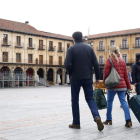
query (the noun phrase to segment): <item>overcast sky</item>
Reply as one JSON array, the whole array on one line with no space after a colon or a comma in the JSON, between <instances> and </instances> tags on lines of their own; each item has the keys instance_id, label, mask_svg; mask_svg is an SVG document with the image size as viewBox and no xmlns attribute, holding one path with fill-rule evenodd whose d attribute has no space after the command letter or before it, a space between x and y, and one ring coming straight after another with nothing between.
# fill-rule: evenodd
<instances>
[{"instance_id":1,"label":"overcast sky","mask_svg":"<svg viewBox=\"0 0 140 140\"><path fill-rule=\"evenodd\" d=\"M123 30L136 28L140 28L140 0L0 0L0 18L21 22L29 21L29 24L39 30L71 36L74 31L81 31L84 35L88 35L88 29L90 26L90 34L95 34L107 32Z\"/></svg>"}]
</instances>

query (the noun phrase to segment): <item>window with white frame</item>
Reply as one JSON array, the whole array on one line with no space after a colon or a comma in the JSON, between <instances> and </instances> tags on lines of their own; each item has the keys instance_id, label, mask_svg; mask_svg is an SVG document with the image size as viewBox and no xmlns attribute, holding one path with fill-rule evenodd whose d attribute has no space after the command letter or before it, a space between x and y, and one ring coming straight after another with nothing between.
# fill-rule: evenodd
<instances>
[{"instance_id":1,"label":"window with white frame","mask_svg":"<svg viewBox=\"0 0 140 140\"><path fill-rule=\"evenodd\" d=\"M124 60L126 64L128 60L127 54L123 54L122 57Z\"/></svg>"},{"instance_id":2,"label":"window with white frame","mask_svg":"<svg viewBox=\"0 0 140 140\"><path fill-rule=\"evenodd\" d=\"M122 48L128 48L127 41L127 39L123 39L122 42Z\"/></svg>"},{"instance_id":3,"label":"window with white frame","mask_svg":"<svg viewBox=\"0 0 140 140\"><path fill-rule=\"evenodd\" d=\"M110 42L110 46L114 46L115 44L115 40L111 40Z\"/></svg>"},{"instance_id":4,"label":"window with white frame","mask_svg":"<svg viewBox=\"0 0 140 140\"><path fill-rule=\"evenodd\" d=\"M104 49L103 46L103 41L99 41L99 50L103 50Z\"/></svg>"},{"instance_id":5,"label":"window with white frame","mask_svg":"<svg viewBox=\"0 0 140 140\"><path fill-rule=\"evenodd\" d=\"M99 56L99 64L103 64L104 60L103 62L103 56Z\"/></svg>"},{"instance_id":6,"label":"window with white frame","mask_svg":"<svg viewBox=\"0 0 140 140\"><path fill-rule=\"evenodd\" d=\"M136 42L135 47L140 47L140 37L138 38L136 38L135 42L135 44Z\"/></svg>"}]
</instances>

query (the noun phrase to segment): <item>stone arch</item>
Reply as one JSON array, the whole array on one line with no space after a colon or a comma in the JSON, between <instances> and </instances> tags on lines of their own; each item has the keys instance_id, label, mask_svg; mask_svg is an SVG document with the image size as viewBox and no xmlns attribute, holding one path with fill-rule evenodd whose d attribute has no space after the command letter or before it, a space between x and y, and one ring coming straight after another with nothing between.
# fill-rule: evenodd
<instances>
[{"instance_id":1,"label":"stone arch","mask_svg":"<svg viewBox=\"0 0 140 140\"><path fill-rule=\"evenodd\" d=\"M2 68L1 66L0 72L3 73L11 73L11 69L7 66L3 66Z\"/></svg>"},{"instance_id":2,"label":"stone arch","mask_svg":"<svg viewBox=\"0 0 140 140\"><path fill-rule=\"evenodd\" d=\"M38 67L37 74L39 77L40 78L44 78L45 74L45 72L44 68L39 68Z\"/></svg>"},{"instance_id":3,"label":"stone arch","mask_svg":"<svg viewBox=\"0 0 140 140\"><path fill-rule=\"evenodd\" d=\"M26 70L26 74L29 75L33 75L34 76L35 75L35 71L33 67L28 67Z\"/></svg>"},{"instance_id":4,"label":"stone arch","mask_svg":"<svg viewBox=\"0 0 140 140\"><path fill-rule=\"evenodd\" d=\"M54 80L54 77L53 79L54 75L54 71L55 72L53 68L49 68L47 71L47 80L52 84L53 84ZM52 83L51 83L51 82L52 82Z\"/></svg>"},{"instance_id":5,"label":"stone arch","mask_svg":"<svg viewBox=\"0 0 140 140\"><path fill-rule=\"evenodd\" d=\"M14 73L21 73L22 75L23 71L23 68L19 67L17 67L14 69Z\"/></svg>"},{"instance_id":6,"label":"stone arch","mask_svg":"<svg viewBox=\"0 0 140 140\"><path fill-rule=\"evenodd\" d=\"M63 69L62 68L58 68L57 70L57 74L59 74L60 75L61 83L58 84L62 85L63 75ZM57 82L57 79L56 80Z\"/></svg>"}]
</instances>

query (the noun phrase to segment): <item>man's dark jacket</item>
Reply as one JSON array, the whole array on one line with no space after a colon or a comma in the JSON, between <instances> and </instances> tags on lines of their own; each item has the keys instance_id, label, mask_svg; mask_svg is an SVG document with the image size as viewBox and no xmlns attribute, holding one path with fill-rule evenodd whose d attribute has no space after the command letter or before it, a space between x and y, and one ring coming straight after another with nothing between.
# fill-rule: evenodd
<instances>
[{"instance_id":1,"label":"man's dark jacket","mask_svg":"<svg viewBox=\"0 0 140 140\"><path fill-rule=\"evenodd\" d=\"M140 82L140 62L136 61L137 62L133 64L132 67L132 74L131 72L132 78L132 82L135 83Z\"/></svg>"},{"instance_id":2,"label":"man's dark jacket","mask_svg":"<svg viewBox=\"0 0 140 140\"><path fill-rule=\"evenodd\" d=\"M92 79L93 77L92 67L94 67L96 76L97 81L98 80L100 79L100 75L99 66L96 56L92 47L82 41L77 41L76 43L67 50L67 53L65 61L65 65L66 69L70 76L70 79L73 80L83 80Z\"/></svg>"}]
</instances>

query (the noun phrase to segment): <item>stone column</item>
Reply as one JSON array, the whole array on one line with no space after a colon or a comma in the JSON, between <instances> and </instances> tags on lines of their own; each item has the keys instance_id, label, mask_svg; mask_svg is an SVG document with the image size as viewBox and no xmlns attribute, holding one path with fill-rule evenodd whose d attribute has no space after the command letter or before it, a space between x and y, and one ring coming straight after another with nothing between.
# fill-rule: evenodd
<instances>
[{"instance_id":1,"label":"stone column","mask_svg":"<svg viewBox=\"0 0 140 140\"><path fill-rule=\"evenodd\" d=\"M53 85L55 85L56 84L56 80L57 72L55 69L53 72Z\"/></svg>"},{"instance_id":2,"label":"stone column","mask_svg":"<svg viewBox=\"0 0 140 140\"><path fill-rule=\"evenodd\" d=\"M62 85L66 84L65 81L66 78L65 71L63 68L62 75Z\"/></svg>"}]
</instances>

